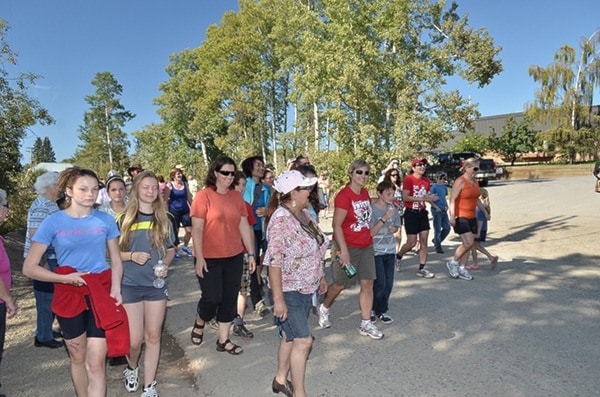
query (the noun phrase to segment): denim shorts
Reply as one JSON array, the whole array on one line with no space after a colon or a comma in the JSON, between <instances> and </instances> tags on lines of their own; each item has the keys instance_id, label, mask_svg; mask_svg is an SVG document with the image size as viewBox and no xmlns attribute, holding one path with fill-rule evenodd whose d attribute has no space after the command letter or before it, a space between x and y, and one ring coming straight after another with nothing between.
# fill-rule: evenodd
<instances>
[{"instance_id":1,"label":"denim shorts","mask_svg":"<svg viewBox=\"0 0 600 397\"><path fill-rule=\"evenodd\" d=\"M159 288L144 286L136 286L122 285L121 289L122 301L123 304L128 304L140 302L145 301L157 301L169 299L168 298L167 282L163 288Z\"/></svg>"},{"instance_id":2,"label":"denim shorts","mask_svg":"<svg viewBox=\"0 0 600 397\"><path fill-rule=\"evenodd\" d=\"M298 338L305 338L312 337L308 324L308 318L310 309L312 305L312 294L305 294L295 291L290 291L288 292L284 292L284 298L287 308L287 318L280 326L285 333L286 341L292 341Z\"/></svg>"}]
</instances>

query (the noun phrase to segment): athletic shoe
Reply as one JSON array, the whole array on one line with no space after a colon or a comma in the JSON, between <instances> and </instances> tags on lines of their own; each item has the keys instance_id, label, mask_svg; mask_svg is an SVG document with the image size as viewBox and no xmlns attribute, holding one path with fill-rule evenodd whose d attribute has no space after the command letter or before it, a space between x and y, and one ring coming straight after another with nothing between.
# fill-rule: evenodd
<instances>
[{"instance_id":1,"label":"athletic shoe","mask_svg":"<svg viewBox=\"0 0 600 397\"><path fill-rule=\"evenodd\" d=\"M266 306L264 302L264 300L260 300L255 306L254 310L255 314L261 317L264 317L268 312L269 314L269 310Z\"/></svg>"},{"instance_id":2,"label":"athletic shoe","mask_svg":"<svg viewBox=\"0 0 600 397\"><path fill-rule=\"evenodd\" d=\"M374 311L371 311L370 318L371 322L375 323L376 322L378 317Z\"/></svg>"},{"instance_id":3,"label":"athletic shoe","mask_svg":"<svg viewBox=\"0 0 600 397\"><path fill-rule=\"evenodd\" d=\"M187 255L191 257L192 255L192 251L189 247L185 246L184 246L181 248L183 252L187 254Z\"/></svg>"},{"instance_id":4,"label":"athletic shoe","mask_svg":"<svg viewBox=\"0 0 600 397\"><path fill-rule=\"evenodd\" d=\"M318 311L319 315L319 324L322 328L326 329L331 327L331 324L329 320L329 309L325 308L323 304L321 304Z\"/></svg>"},{"instance_id":5,"label":"athletic shoe","mask_svg":"<svg viewBox=\"0 0 600 397\"><path fill-rule=\"evenodd\" d=\"M385 313L383 313L379 315L378 318L382 323L387 324L394 322L392 321L394 320Z\"/></svg>"},{"instance_id":6,"label":"athletic shoe","mask_svg":"<svg viewBox=\"0 0 600 397\"><path fill-rule=\"evenodd\" d=\"M458 267L458 276L460 279L467 280L472 280L473 278L467 270L463 267Z\"/></svg>"},{"instance_id":7,"label":"athletic shoe","mask_svg":"<svg viewBox=\"0 0 600 397\"><path fill-rule=\"evenodd\" d=\"M491 270L494 270L495 269L498 262L498 256L494 256L491 261Z\"/></svg>"},{"instance_id":8,"label":"athletic shoe","mask_svg":"<svg viewBox=\"0 0 600 397\"><path fill-rule=\"evenodd\" d=\"M130 369L128 365L123 371L125 388L129 392L134 392L138 390L139 384L139 366L134 369Z\"/></svg>"},{"instance_id":9,"label":"athletic shoe","mask_svg":"<svg viewBox=\"0 0 600 397\"><path fill-rule=\"evenodd\" d=\"M441 246L436 246L435 248L435 252L441 254L445 253L444 252Z\"/></svg>"},{"instance_id":10,"label":"athletic shoe","mask_svg":"<svg viewBox=\"0 0 600 397\"><path fill-rule=\"evenodd\" d=\"M148 387L144 388L143 392L141 395L141 397L159 397L156 388L157 382L155 381L153 381Z\"/></svg>"},{"instance_id":11,"label":"athletic shoe","mask_svg":"<svg viewBox=\"0 0 600 397\"><path fill-rule=\"evenodd\" d=\"M446 265L450 276L453 278L458 278L459 274L458 273L458 263L451 259Z\"/></svg>"},{"instance_id":12,"label":"athletic shoe","mask_svg":"<svg viewBox=\"0 0 600 397\"><path fill-rule=\"evenodd\" d=\"M396 257L396 262L395 269L396 267L396 272L400 272L402 271L401 260L401 256L400 258Z\"/></svg>"},{"instance_id":13,"label":"athletic shoe","mask_svg":"<svg viewBox=\"0 0 600 397\"><path fill-rule=\"evenodd\" d=\"M471 264L465 266L467 270L476 271L480 270L480 269L479 265Z\"/></svg>"},{"instance_id":14,"label":"athletic shoe","mask_svg":"<svg viewBox=\"0 0 600 397\"><path fill-rule=\"evenodd\" d=\"M178 251L176 249L174 259L180 259L181 257Z\"/></svg>"},{"instance_id":15,"label":"athletic shoe","mask_svg":"<svg viewBox=\"0 0 600 397\"><path fill-rule=\"evenodd\" d=\"M363 327L362 323L359 329L359 333L364 336L368 336L374 339L378 340L383 338L384 336L383 332L382 332L370 321L368 321Z\"/></svg>"},{"instance_id":16,"label":"athletic shoe","mask_svg":"<svg viewBox=\"0 0 600 397\"><path fill-rule=\"evenodd\" d=\"M425 269L418 269L416 273L417 276L425 278L431 278L435 277L435 274Z\"/></svg>"},{"instance_id":17,"label":"athletic shoe","mask_svg":"<svg viewBox=\"0 0 600 397\"><path fill-rule=\"evenodd\" d=\"M232 333L237 336L246 339L250 339L254 337L254 334L246 328L244 324L238 325L234 324Z\"/></svg>"}]
</instances>

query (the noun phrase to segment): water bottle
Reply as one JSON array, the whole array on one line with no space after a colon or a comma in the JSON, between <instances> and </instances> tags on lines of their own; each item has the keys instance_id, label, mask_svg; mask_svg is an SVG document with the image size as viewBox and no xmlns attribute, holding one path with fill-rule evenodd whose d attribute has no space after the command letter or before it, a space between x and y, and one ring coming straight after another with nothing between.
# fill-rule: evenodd
<instances>
[{"instance_id":1,"label":"water bottle","mask_svg":"<svg viewBox=\"0 0 600 397\"><path fill-rule=\"evenodd\" d=\"M159 260L154 268L154 274L156 278L153 282L153 286L158 289L163 288L165 284L165 280L162 276L162 272L164 271L165 267L162 260Z\"/></svg>"},{"instance_id":2,"label":"water bottle","mask_svg":"<svg viewBox=\"0 0 600 397\"><path fill-rule=\"evenodd\" d=\"M347 263L343 265L343 269L346 274L348 278L350 278L354 277L357 273L357 271L355 267L350 263ZM341 255L340 251L336 251L336 255L335 255L338 262L339 264L340 260L340 255Z\"/></svg>"}]
</instances>

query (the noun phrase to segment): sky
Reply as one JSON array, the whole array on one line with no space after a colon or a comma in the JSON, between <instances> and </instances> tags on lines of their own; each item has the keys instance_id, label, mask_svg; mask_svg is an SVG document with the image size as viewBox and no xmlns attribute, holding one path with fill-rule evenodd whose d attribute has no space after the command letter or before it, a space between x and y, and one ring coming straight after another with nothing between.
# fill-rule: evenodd
<instances>
[{"instance_id":1,"label":"sky","mask_svg":"<svg viewBox=\"0 0 600 397\"><path fill-rule=\"evenodd\" d=\"M168 79L165 69L169 62L169 55L187 48L194 48L202 45L208 25L219 24L224 12L237 10L237 0L24 0L0 0L0 18L7 20L11 28L6 37L11 49L19 54L16 68L6 68L10 72L31 72L43 76L29 92L50 112L56 123L50 126L32 126L22 144L23 163L29 162L29 151L37 136L50 138L58 161L71 157L79 144L78 129L83 123L83 115L89 108L84 96L93 94L96 88L90 83L98 72L110 71L123 87L122 105L137 116L123 128L127 132L138 130L149 124L161 122L152 100L160 95L159 84ZM532 101L537 86L527 72L530 65L548 66L553 60L554 53L563 45L578 47L581 39L600 29L600 0L457 0L459 14L469 14L469 22L474 29L485 28L502 48L500 55L505 70L483 89L452 79L452 84L479 106L482 116L521 112L525 104Z\"/></svg>"}]
</instances>

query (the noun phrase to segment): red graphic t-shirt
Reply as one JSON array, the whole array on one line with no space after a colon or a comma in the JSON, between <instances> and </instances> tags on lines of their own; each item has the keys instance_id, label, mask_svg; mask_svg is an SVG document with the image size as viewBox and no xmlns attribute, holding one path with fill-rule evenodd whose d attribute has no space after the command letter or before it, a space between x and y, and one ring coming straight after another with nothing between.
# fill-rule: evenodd
<instances>
[{"instance_id":1,"label":"red graphic t-shirt","mask_svg":"<svg viewBox=\"0 0 600 397\"><path fill-rule=\"evenodd\" d=\"M356 248L363 248L373 244L372 237L370 233L369 224L372 212L369 195L367 189L361 189L360 194L355 194L347 184L336 196L334 202L336 208L340 208L346 210L347 214L342 224L342 228L345 240L347 245ZM332 237L335 239L335 235Z\"/></svg>"}]
</instances>

